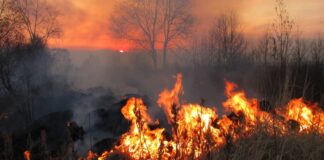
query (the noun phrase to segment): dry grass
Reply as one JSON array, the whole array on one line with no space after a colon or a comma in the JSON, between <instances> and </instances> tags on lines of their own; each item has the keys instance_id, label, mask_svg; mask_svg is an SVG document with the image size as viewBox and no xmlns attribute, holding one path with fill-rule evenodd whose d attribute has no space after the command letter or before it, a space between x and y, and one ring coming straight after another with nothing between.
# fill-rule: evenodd
<instances>
[{"instance_id":1,"label":"dry grass","mask_svg":"<svg viewBox=\"0 0 324 160\"><path fill-rule=\"evenodd\" d=\"M223 159L230 160L286 160L318 160L323 159L324 155L324 135L312 134L296 135L292 134L287 136L282 137L274 136L269 136L265 134L256 134L251 137L244 139L238 140L235 145L230 146L226 146L219 151L212 154L212 159L217 160Z\"/></svg>"}]
</instances>

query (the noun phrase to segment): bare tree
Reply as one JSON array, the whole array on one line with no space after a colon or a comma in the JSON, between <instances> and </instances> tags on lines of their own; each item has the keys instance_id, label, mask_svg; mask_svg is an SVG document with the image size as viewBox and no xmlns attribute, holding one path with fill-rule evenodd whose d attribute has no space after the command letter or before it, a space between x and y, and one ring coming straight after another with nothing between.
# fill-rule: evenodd
<instances>
[{"instance_id":1,"label":"bare tree","mask_svg":"<svg viewBox=\"0 0 324 160\"><path fill-rule=\"evenodd\" d=\"M1 4L0 17L0 25L4 24L5 27L0 34L7 36L1 37L0 74L0 80L2 87L2 91L6 91L18 106L20 111L26 119L26 124L32 121L34 115L34 111L33 109L35 96L39 95L42 86L45 82L48 74L46 70L49 68L50 56L46 54L47 40L59 34L59 29L56 17L57 17L57 13L53 7L45 0L3 0ZM29 53L43 53L41 54L31 54Z\"/></svg>"},{"instance_id":2,"label":"bare tree","mask_svg":"<svg viewBox=\"0 0 324 160\"><path fill-rule=\"evenodd\" d=\"M215 58L218 64L222 64L222 63L226 65L236 58L245 51L246 47L246 41L243 35L243 31L238 19L237 15L232 12L228 14L224 14L217 18L215 23L211 29L210 34L211 38L210 39L210 46L212 49L211 51L215 53L216 58Z\"/></svg>"},{"instance_id":3,"label":"bare tree","mask_svg":"<svg viewBox=\"0 0 324 160\"><path fill-rule=\"evenodd\" d=\"M307 50L306 40L302 38L302 33L298 30L295 37L293 51L293 57L294 63L295 61L299 69L301 66L301 65L304 60L306 56Z\"/></svg>"},{"instance_id":4,"label":"bare tree","mask_svg":"<svg viewBox=\"0 0 324 160\"><path fill-rule=\"evenodd\" d=\"M163 50L163 63L166 67L167 54L170 44L173 40L181 38L187 34L192 23L192 17L190 7L190 3L185 0L129 0L127 1L122 1L118 3L113 14L110 18L110 32L117 38L121 38L129 40L141 47L149 50L151 55L154 68L157 69L158 58L157 53L158 48L162 46Z\"/></svg>"},{"instance_id":5,"label":"bare tree","mask_svg":"<svg viewBox=\"0 0 324 160\"><path fill-rule=\"evenodd\" d=\"M275 6L276 14L276 18L274 21L272 25L272 37L271 37L273 49L273 56L274 60L279 61L280 65L286 65L289 55L290 50L291 52L292 42L292 35L294 27L294 22L290 17L285 5L284 0L276 0L276 8Z\"/></svg>"},{"instance_id":6,"label":"bare tree","mask_svg":"<svg viewBox=\"0 0 324 160\"><path fill-rule=\"evenodd\" d=\"M295 77L292 77L292 70L288 66L289 58L292 48L293 40L292 36L294 27L294 21L290 17L285 5L284 0L276 0L276 8L275 6L276 13L276 17L272 25L272 38L271 36L272 41L273 51L272 51L275 62L279 62L279 74L278 78L280 91L279 99L278 103L284 103L291 98L293 90L293 86L296 85L294 81Z\"/></svg>"},{"instance_id":7,"label":"bare tree","mask_svg":"<svg viewBox=\"0 0 324 160\"><path fill-rule=\"evenodd\" d=\"M193 18L191 9L191 5L190 1L186 0L162 0L162 15L163 19L162 23L163 29L163 66L166 67L167 63L167 55L168 49L173 40L180 39L188 35L193 23Z\"/></svg>"},{"instance_id":8,"label":"bare tree","mask_svg":"<svg viewBox=\"0 0 324 160\"><path fill-rule=\"evenodd\" d=\"M271 52L271 34L269 30L270 29L266 30L264 34L259 41L259 42L256 49L257 51L256 55L261 57L261 59L258 59L259 61L263 63L263 65L268 65Z\"/></svg>"},{"instance_id":9,"label":"bare tree","mask_svg":"<svg viewBox=\"0 0 324 160\"><path fill-rule=\"evenodd\" d=\"M259 42L258 50L263 57L263 63L268 65L262 65L261 72L260 72L264 77L259 79L263 79L259 87L261 90L260 92L265 94L265 96L278 104L285 103L288 99L292 97L294 88L296 84L296 75L294 78L294 71L293 67L289 66L290 58L292 54L296 61L301 61L303 56L305 48L304 43L299 34L294 42L294 22L289 15L284 0L275 0L275 12L276 14L273 22L269 26L266 31L266 33Z\"/></svg>"},{"instance_id":10,"label":"bare tree","mask_svg":"<svg viewBox=\"0 0 324 160\"><path fill-rule=\"evenodd\" d=\"M0 44L1 48L6 47L4 46L8 45L8 42L12 42L20 40L21 35L19 30L21 29L19 25L20 23L20 19L17 13L13 8L14 8L14 1L10 0L0 0Z\"/></svg>"},{"instance_id":11,"label":"bare tree","mask_svg":"<svg viewBox=\"0 0 324 160\"><path fill-rule=\"evenodd\" d=\"M41 41L46 44L48 39L51 38L59 36L61 32L57 19L58 15L59 15L58 10L48 3L47 0L16 0L15 4L15 8L19 14L24 30L26 33L29 39L32 43L37 43Z\"/></svg>"},{"instance_id":12,"label":"bare tree","mask_svg":"<svg viewBox=\"0 0 324 160\"><path fill-rule=\"evenodd\" d=\"M276 16L272 24L266 29L264 36L260 40L258 44L258 50L263 56L263 61L265 64L270 63L278 63L284 67L289 59L290 53L293 51L292 48L295 41L296 47L303 47L298 45L303 44L300 33L297 33L297 38L294 42L293 39L294 21L290 17L285 5L284 0L275 0L275 8ZM301 48L296 48L295 52L301 53Z\"/></svg>"},{"instance_id":13,"label":"bare tree","mask_svg":"<svg viewBox=\"0 0 324 160\"><path fill-rule=\"evenodd\" d=\"M129 0L127 1L122 1L116 5L114 14L109 18L111 23L110 28L111 33L117 38L123 38L134 42L141 47L149 49L155 70L157 67L157 52L158 30L158 23L160 14L159 11L159 6L160 0Z\"/></svg>"},{"instance_id":14,"label":"bare tree","mask_svg":"<svg viewBox=\"0 0 324 160\"><path fill-rule=\"evenodd\" d=\"M14 94L14 88L12 84L13 69L15 65L15 57L13 53L17 50L17 46L18 46L23 43L24 36L21 32L21 23L20 18L18 14L14 8L15 8L15 1L9 0L1 0L0 3L0 76L2 91L9 93L12 95Z\"/></svg>"},{"instance_id":15,"label":"bare tree","mask_svg":"<svg viewBox=\"0 0 324 160\"><path fill-rule=\"evenodd\" d=\"M311 46L311 59L316 63L314 64L319 65L322 61L323 63L324 55L324 39L322 37L318 37L318 38L312 41Z\"/></svg>"}]
</instances>

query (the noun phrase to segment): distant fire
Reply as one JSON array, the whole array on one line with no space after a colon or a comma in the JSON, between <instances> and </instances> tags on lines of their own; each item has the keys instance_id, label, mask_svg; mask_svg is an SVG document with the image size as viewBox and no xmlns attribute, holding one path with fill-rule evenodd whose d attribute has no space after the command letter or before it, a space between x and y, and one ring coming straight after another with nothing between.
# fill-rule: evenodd
<instances>
[{"instance_id":1,"label":"distant fire","mask_svg":"<svg viewBox=\"0 0 324 160\"><path fill-rule=\"evenodd\" d=\"M124 53L124 50L120 49L119 51L120 53Z\"/></svg>"},{"instance_id":2,"label":"distant fire","mask_svg":"<svg viewBox=\"0 0 324 160\"><path fill-rule=\"evenodd\" d=\"M87 159L105 159L114 154L121 154L132 159L150 159L154 160L161 159L206 159L209 153L215 151L230 141L234 143L238 139L247 137L258 132L260 128L269 135L282 136L292 134L301 134L313 132L313 133L324 134L324 112L315 104L307 104L301 99L293 99L285 106L276 108L273 113L267 112L260 109L259 100L252 98L248 98L243 90L237 90L237 84L230 82L226 82L225 93L228 99L222 103L227 115L219 116L215 109L198 104L191 103L187 104L181 104L179 97L182 93L182 75L178 74L176 78L176 83L172 90L164 90L159 96L157 103L164 110L172 129L172 134L170 138L167 138L164 128L151 129L149 125L153 124L152 119L148 113L146 106L141 98L130 98L121 111L125 118L131 122L130 130L121 136L118 144L110 151L105 152L100 156L90 151ZM295 129L291 123L295 123Z\"/></svg>"}]
</instances>

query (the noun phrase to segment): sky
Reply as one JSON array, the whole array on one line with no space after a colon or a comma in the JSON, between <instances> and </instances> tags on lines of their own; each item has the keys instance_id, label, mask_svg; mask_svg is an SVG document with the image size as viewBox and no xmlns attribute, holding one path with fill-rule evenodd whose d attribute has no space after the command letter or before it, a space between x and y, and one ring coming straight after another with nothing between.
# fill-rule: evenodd
<instances>
[{"instance_id":1,"label":"sky","mask_svg":"<svg viewBox=\"0 0 324 160\"><path fill-rule=\"evenodd\" d=\"M116 50L130 48L129 44L124 41L114 39L109 35L108 24L114 22L109 22L109 15L119 13L113 13L114 4L119 0L47 0L51 3L57 8L58 8L60 13L58 21L62 29L62 33L61 37L50 41L50 46L54 48L83 49L93 49L97 50L106 49L111 49ZM230 11L236 12L241 20L241 23L244 29L245 34L250 37L256 37L262 33L266 28L275 18L275 12L274 8L275 4L275 0L194 0L193 14L197 17L197 23L199 27L203 28L209 25L217 15ZM324 31L324 0L286 0L287 10L305 37L312 37Z\"/></svg>"}]
</instances>

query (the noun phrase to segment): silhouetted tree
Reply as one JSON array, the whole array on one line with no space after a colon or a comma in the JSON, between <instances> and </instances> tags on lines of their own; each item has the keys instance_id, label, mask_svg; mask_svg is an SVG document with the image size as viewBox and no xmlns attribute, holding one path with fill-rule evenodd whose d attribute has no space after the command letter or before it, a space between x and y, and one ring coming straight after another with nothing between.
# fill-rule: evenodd
<instances>
[{"instance_id":1,"label":"silhouetted tree","mask_svg":"<svg viewBox=\"0 0 324 160\"><path fill-rule=\"evenodd\" d=\"M320 65L318 64L323 63L324 57L324 39L322 37L318 37L318 38L312 41L311 46L311 56L312 60L316 63L314 64Z\"/></svg>"},{"instance_id":2,"label":"silhouetted tree","mask_svg":"<svg viewBox=\"0 0 324 160\"><path fill-rule=\"evenodd\" d=\"M157 66L157 54L158 32L158 24L160 15L159 10L159 6L160 0L141 0L143 1L135 0L130 0L128 1L122 1L118 3L115 9L115 13L110 18L111 23L110 28L111 32L118 38L124 38L130 40L134 42L141 47L149 49L154 67L156 70Z\"/></svg>"},{"instance_id":3,"label":"silhouetted tree","mask_svg":"<svg viewBox=\"0 0 324 160\"><path fill-rule=\"evenodd\" d=\"M275 9L276 13L276 17L272 25L271 32L271 38L273 50L273 55L272 55L275 61L280 62L278 63L282 66L286 65L287 61L289 60L288 58L292 48L293 38L292 36L294 27L294 22L290 17L285 5L284 0L276 0L276 5Z\"/></svg>"},{"instance_id":4,"label":"silhouetted tree","mask_svg":"<svg viewBox=\"0 0 324 160\"><path fill-rule=\"evenodd\" d=\"M25 122L27 123L31 122L34 116L34 109L35 96L40 96L45 84L49 82L48 72L47 71L51 63L51 57L47 50L47 39L60 35L58 24L56 17L59 16L53 6L52 6L44 0L3 0L1 4L0 21L0 25L7 26L0 30L0 34L5 36L1 37L0 42L1 46L0 47L1 52L0 59L0 75L1 89L10 95L11 99L15 100L12 105L17 104L20 111L25 118Z\"/></svg>"},{"instance_id":5,"label":"silhouetted tree","mask_svg":"<svg viewBox=\"0 0 324 160\"><path fill-rule=\"evenodd\" d=\"M217 61L213 63L215 63L227 65L229 64L236 59L236 58L244 53L246 48L246 41L243 35L243 31L238 19L237 15L235 13L231 12L232 13L220 15L216 20L210 31L209 46L212 49L210 50L216 58L213 58Z\"/></svg>"},{"instance_id":6,"label":"silhouetted tree","mask_svg":"<svg viewBox=\"0 0 324 160\"><path fill-rule=\"evenodd\" d=\"M43 44L39 44L37 43L42 43L46 44L49 37L50 38L51 38L59 36L61 32L60 27L58 23L57 18L59 14L57 8L54 7L45 0L16 0L15 4L15 8L21 19L23 29L27 34L28 39L31 43L32 44L37 46Z\"/></svg>"},{"instance_id":7,"label":"silhouetted tree","mask_svg":"<svg viewBox=\"0 0 324 160\"><path fill-rule=\"evenodd\" d=\"M168 49L172 41L187 35L192 23L192 17L190 9L190 1L179 0L175 1L169 0L128 0L119 2L115 8L114 14L110 17L111 24L109 29L115 37L129 40L141 47L149 50L155 70L157 69L158 61L158 48L162 45L163 51L163 64L166 65L167 55Z\"/></svg>"},{"instance_id":8,"label":"silhouetted tree","mask_svg":"<svg viewBox=\"0 0 324 160\"><path fill-rule=\"evenodd\" d=\"M190 35L190 30L193 24L193 17L191 9L191 2L187 0L162 0L162 15L163 19L162 23L163 29L163 66L166 67L167 63L167 53L171 43L175 41Z\"/></svg>"},{"instance_id":9,"label":"silhouetted tree","mask_svg":"<svg viewBox=\"0 0 324 160\"><path fill-rule=\"evenodd\" d=\"M300 31L298 31L294 39L294 43L292 56L293 60L296 64L298 68L300 68L302 63L303 63L304 60L306 60L306 56L307 50L306 40L304 39L303 38Z\"/></svg>"}]
</instances>

